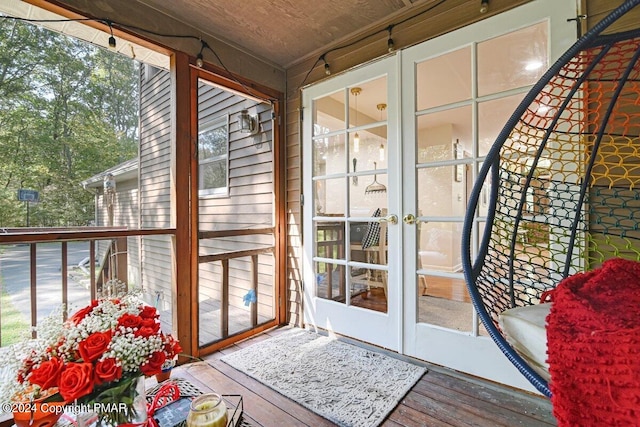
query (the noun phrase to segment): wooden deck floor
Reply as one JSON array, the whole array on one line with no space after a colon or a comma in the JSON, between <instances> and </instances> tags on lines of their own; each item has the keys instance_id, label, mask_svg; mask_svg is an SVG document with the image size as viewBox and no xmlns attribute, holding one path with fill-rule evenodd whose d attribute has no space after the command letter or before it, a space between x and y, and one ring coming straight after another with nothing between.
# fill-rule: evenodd
<instances>
[{"instance_id":1,"label":"wooden deck floor","mask_svg":"<svg viewBox=\"0 0 640 427\"><path fill-rule=\"evenodd\" d=\"M384 422L382 426L388 427L439 426L556 426L548 399L502 387L475 378L471 378L442 368L426 365L430 369L405 397ZM244 403L244 420L255 426L271 427L307 426L314 427L335 425L231 367L219 359L224 355L288 330L280 327L225 349L208 357L204 361L184 365L176 369L173 375L184 378L197 385L211 388L224 394L242 394Z\"/></svg>"}]
</instances>

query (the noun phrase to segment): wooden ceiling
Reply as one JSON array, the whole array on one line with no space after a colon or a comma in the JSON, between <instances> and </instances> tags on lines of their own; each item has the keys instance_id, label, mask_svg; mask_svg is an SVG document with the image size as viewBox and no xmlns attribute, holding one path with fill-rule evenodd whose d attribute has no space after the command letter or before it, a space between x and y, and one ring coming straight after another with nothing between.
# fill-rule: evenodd
<instances>
[{"instance_id":1,"label":"wooden ceiling","mask_svg":"<svg viewBox=\"0 0 640 427\"><path fill-rule=\"evenodd\" d=\"M211 35L258 57L263 58L280 67L285 69L311 55L321 54L323 48L350 37L376 29L394 16L439 2L435 0L246 0L239 1L219 0L132 0L132 2L151 7L182 22L199 29L205 34Z\"/></svg>"}]
</instances>

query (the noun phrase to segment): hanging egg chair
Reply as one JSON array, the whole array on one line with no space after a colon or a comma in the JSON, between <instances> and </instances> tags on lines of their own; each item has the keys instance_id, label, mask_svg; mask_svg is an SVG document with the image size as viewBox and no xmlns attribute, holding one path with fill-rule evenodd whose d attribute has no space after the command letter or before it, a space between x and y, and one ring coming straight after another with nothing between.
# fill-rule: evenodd
<instances>
[{"instance_id":1,"label":"hanging egg chair","mask_svg":"<svg viewBox=\"0 0 640 427\"><path fill-rule=\"evenodd\" d=\"M501 326L501 315L512 308L540 305L543 293L553 289L564 279L577 273L596 269L609 259L618 258L640 261L640 29L617 34L603 34L605 30L638 4L640 0L626 1L596 25L559 58L523 99L498 136L483 163L469 200L462 238L462 259L466 282L475 308L488 333L506 356L539 392L551 398L549 380L520 349L515 348Z\"/></svg>"}]
</instances>

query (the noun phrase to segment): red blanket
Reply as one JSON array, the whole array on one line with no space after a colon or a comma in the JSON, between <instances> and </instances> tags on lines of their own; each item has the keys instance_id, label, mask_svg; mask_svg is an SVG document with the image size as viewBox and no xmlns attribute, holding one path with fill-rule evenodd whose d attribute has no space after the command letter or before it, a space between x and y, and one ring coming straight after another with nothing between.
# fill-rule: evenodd
<instances>
[{"instance_id":1,"label":"red blanket","mask_svg":"<svg viewBox=\"0 0 640 427\"><path fill-rule=\"evenodd\" d=\"M621 259L613 259L604 263L600 269L574 275L562 281L550 294L553 305L547 319L548 359L550 368L553 411L559 426L640 426L640 263Z\"/></svg>"}]
</instances>

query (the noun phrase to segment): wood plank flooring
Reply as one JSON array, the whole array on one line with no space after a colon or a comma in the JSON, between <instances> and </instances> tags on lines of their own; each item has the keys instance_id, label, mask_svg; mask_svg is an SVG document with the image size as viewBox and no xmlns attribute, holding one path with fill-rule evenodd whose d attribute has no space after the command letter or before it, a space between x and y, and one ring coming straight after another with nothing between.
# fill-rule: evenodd
<instances>
[{"instance_id":1,"label":"wood plank flooring","mask_svg":"<svg viewBox=\"0 0 640 427\"><path fill-rule=\"evenodd\" d=\"M425 364L429 370L404 398L383 423L383 427L452 426L485 426L489 427L504 426L553 426L558 425L552 415L550 402L545 398L496 385L479 379L470 377L439 367ZM173 375L184 378L205 389L210 388L224 394L242 394L244 403L244 420L255 426L269 427L310 426L335 426L331 422L308 410L221 361L222 356L290 329L285 327L271 330L208 356L204 361L187 364L175 369Z\"/></svg>"}]
</instances>

